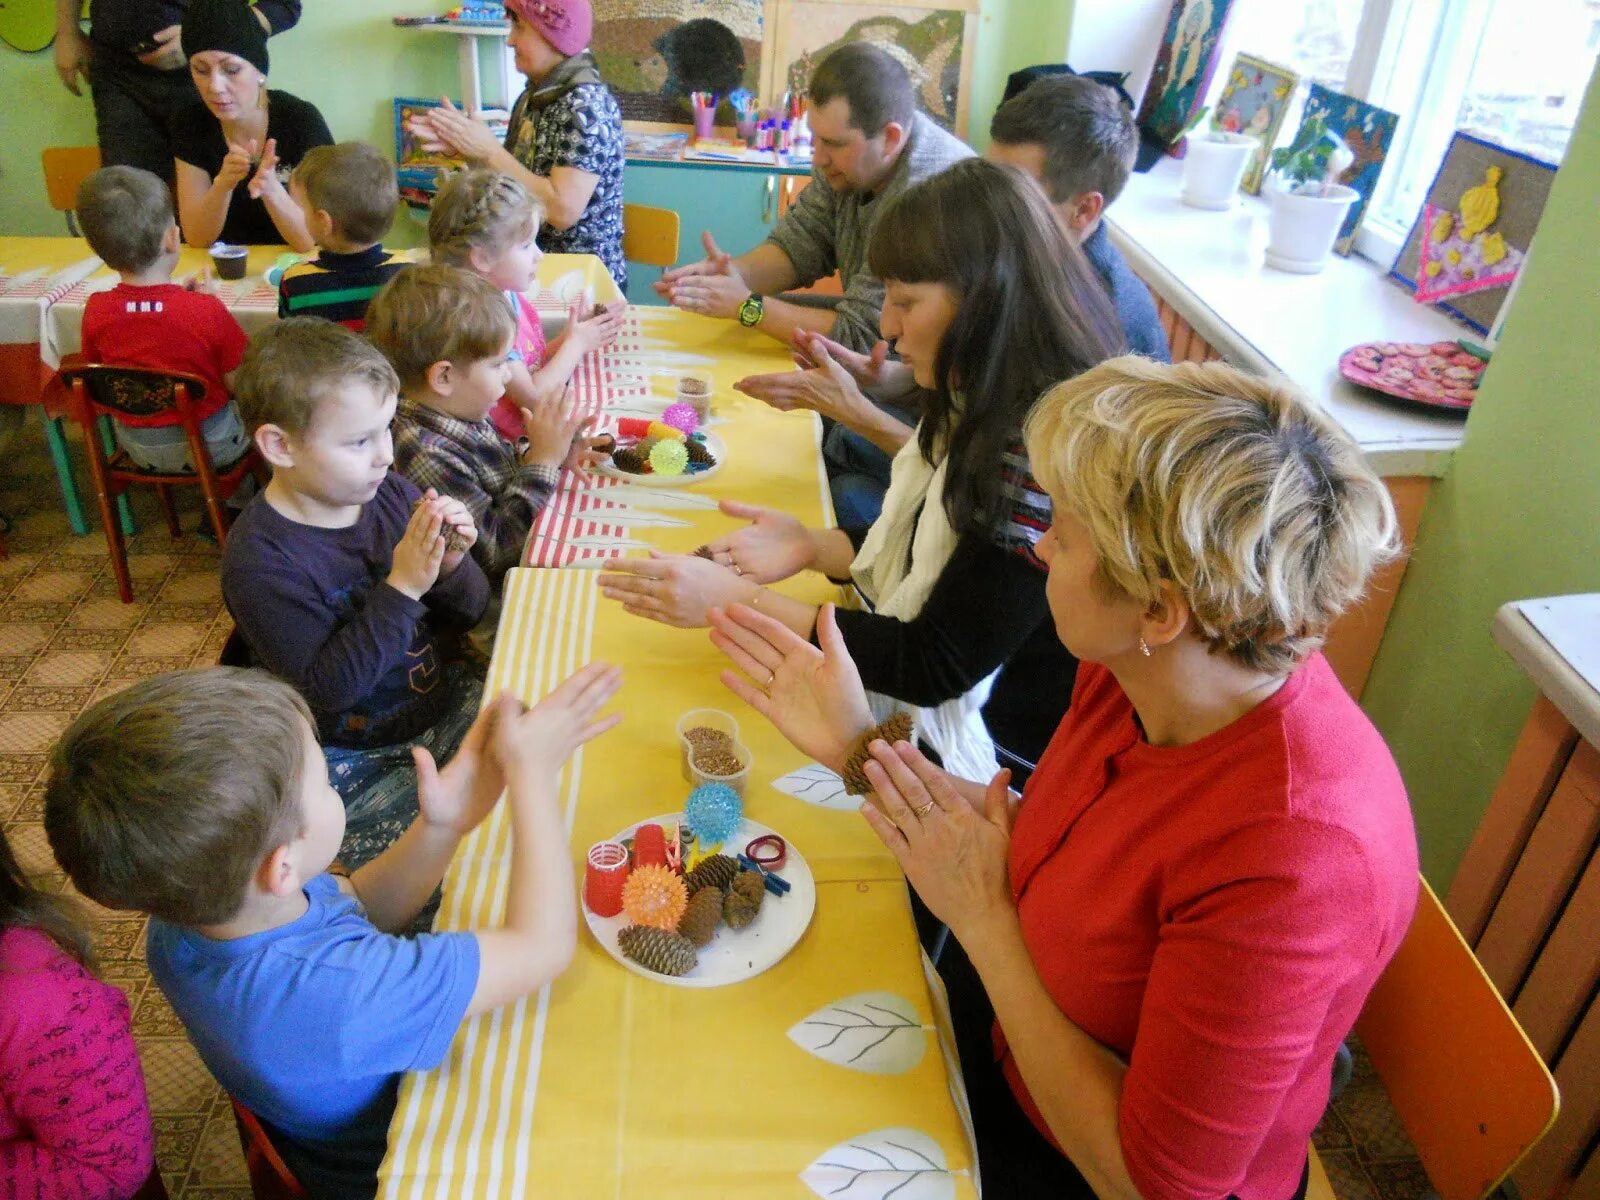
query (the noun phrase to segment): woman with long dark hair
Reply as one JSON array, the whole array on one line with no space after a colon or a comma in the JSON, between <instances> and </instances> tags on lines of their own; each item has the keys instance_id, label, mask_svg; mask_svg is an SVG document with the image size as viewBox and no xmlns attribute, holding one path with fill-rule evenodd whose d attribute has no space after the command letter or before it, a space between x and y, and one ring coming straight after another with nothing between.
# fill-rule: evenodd
<instances>
[{"instance_id":1,"label":"woman with long dark hair","mask_svg":"<svg viewBox=\"0 0 1600 1200\"><path fill-rule=\"evenodd\" d=\"M95 978L89 934L67 901L30 883L5 837L0 832L0 1176L13 1194L115 1200L132 1195L151 1173L154 1154L153 1131L126 998L118 989Z\"/></svg>"},{"instance_id":2,"label":"woman with long dark hair","mask_svg":"<svg viewBox=\"0 0 1600 1200\"><path fill-rule=\"evenodd\" d=\"M920 736L948 762L992 775L997 752L1019 774L1035 761L1067 706L1076 663L1053 635L1044 590L1045 570L1032 548L1052 516L1048 499L1033 481L1021 439L1022 422L1042 392L1122 350L1118 322L1087 260L1066 240L1038 186L1013 169L971 158L904 191L881 214L869 248L870 267L887 287L880 327L927 396L915 437L898 453L881 517L867 530L808 529L782 512L725 502L722 511L752 523L705 548L712 558L662 555L620 562L600 585L631 612L677 626L704 626L709 609L742 602L778 619L804 638L813 636L817 610L761 586L810 568L855 583L866 603L861 611L839 612L839 628L881 715L896 707L911 707Z\"/></svg>"}]
</instances>

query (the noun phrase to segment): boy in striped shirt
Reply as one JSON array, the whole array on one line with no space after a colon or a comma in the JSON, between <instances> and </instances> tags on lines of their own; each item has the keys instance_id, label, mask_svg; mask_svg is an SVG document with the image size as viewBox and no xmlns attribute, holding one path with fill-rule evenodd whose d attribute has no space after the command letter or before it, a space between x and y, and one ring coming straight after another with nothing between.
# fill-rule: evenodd
<instances>
[{"instance_id":1,"label":"boy in striped shirt","mask_svg":"<svg viewBox=\"0 0 1600 1200\"><path fill-rule=\"evenodd\" d=\"M318 147L307 153L293 174L289 192L304 213L307 227L321 251L316 257L287 268L279 286L279 316L321 316L363 333L369 301L386 283L409 263L399 255L386 251L381 243L395 216L399 200L394 166L381 152L361 141Z\"/></svg>"}]
</instances>

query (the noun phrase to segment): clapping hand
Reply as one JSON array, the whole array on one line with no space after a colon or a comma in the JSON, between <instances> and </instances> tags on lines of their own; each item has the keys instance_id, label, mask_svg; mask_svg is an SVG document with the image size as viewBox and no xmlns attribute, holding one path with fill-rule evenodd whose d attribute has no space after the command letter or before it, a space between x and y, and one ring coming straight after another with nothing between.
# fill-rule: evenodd
<instances>
[{"instance_id":1,"label":"clapping hand","mask_svg":"<svg viewBox=\"0 0 1600 1200\"><path fill-rule=\"evenodd\" d=\"M600 717L599 712L615 694L621 682L621 668L596 661L574 673L531 708L496 722L493 734L494 755L508 775L541 769L553 777L577 748L615 726L621 719L621 713Z\"/></svg>"},{"instance_id":2,"label":"clapping hand","mask_svg":"<svg viewBox=\"0 0 1600 1200\"><path fill-rule=\"evenodd\" d=\"M486 123L455 107L448 98L442 98L441 106L412 114L407 126L427 153L453 153L474 162L485 161L502 147Z\"/></svg>"},{"instance_id":3,"label":"clapping hand","mask_svg":"<svg viewBox=\"0 0 1600 1200\"><path fill-rule=\"evenodd\" d=\"M414 745L412 752L417 771L418 801L422 819L430 826L460 838L477 826L493 807L504 788L504 776L497 757L486 752L500 723L514 720L524 708L512 693L503 693L484 706L447 765L439 770L429 749Z\"/></svg>"},{"instance_id":4,"label":"clapping hand","mask_svg":"<svg viewBox=\"0 0 1600 1200\"><path fill-rule=\"evenodd\" d=\"M860 389L883 399L890 400L908 395L917 388L910 369L900 362L888 360L889 345L886 340L878 340L869 354L864 355L816 331L800 329L793 334L795 364L805 370L823 366L830 360L843 369Z\"/></svg>"},{"instance_id":5,"label":"clapping hand","mask_svg":"<svg viewBox=\"0 0 1600 1200\"><path fill-rule=\"evenodd\" d=\"M247 190L250 197L259 200L265 193L282 190L283 185L277 174L277 168L279 161L275 138L268 138Z\"/></svg>"},{"instance_id":6,"label":"clapping hand","mask_svg":"<svg viewBox=\"0 0 1600 1200\"><path fill-rule=\"evenodd\" d=\"M852 428L873 407L860 390L851 374L844 366L829 355L824 343L814 349L815 364L807 369L746 377L735 382L734 388L779 410L809 409Z\"/></svg>"},{"instance_id":7,"label":"clapping hand","mask_svg":"<svg viewBox=\"0 0 1600 1200\"><path fill-rule=\"evenodd\" d=\"M578 414L573 403L570 385L555 399L536 402L532 408L521 408L528 445L523 457L523 463L559 466L565 463L572 449L575 437L589 420Z\"/></svg>"}]
</instances>

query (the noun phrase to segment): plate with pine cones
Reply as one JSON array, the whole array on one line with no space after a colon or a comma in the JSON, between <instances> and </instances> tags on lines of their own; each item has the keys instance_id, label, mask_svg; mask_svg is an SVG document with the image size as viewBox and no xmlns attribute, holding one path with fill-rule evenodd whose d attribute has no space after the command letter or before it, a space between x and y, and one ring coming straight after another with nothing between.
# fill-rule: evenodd
<instances>
[{"instance_id":1,"label":"plate with pine cones","mask_svg":"<svg viewBox=\"0 0 1600 1200\"><path fill-rule=\"evenodd\" d=\"M601 947L628 970L660 982L688 988L720 987L755 977L781 961L799 941L811 921L816 901L816 883L807 861L790 843L784 865L772 874L790 886L786 894L774 895L758 872L741 867L737 857L752 840L776 833L770 827L745 817L717 853L703 857L680 875L668 867L648 866L634 868L625 887L625 909L615 917L601 917L583 905L584 918ZM655 824L669 830L683 818L673 813L642 820L617 834L615 841L630 842L641 825ZM629 914L646 917L650 923L635 923Z\"/></svg>"},{"instance_id":2,"label":"plate with pine cones","mask_svg":"<svg viewBox=\"0 0 1600 1200\"><path fill-rule=\"evenodd\" d=\"M725 444L716 434L700 430L680 441L647 437L631 440L619 439L610 456L599 463L596 469L604 475L654 486L686 486L698 483L714 475L720 468L727 454Z\"/></svg>"}]
</instances>

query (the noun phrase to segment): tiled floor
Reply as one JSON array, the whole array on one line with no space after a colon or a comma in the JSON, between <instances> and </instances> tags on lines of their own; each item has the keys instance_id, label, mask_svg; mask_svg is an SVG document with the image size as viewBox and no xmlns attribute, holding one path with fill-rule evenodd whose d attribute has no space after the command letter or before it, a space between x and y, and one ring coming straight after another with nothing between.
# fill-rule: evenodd
<instances>
[{"instance_id":1,"label":"tiled floor","mask_svg":"<svg viewBox=\"0 0 1600 1200\"><path fill-rule=\"evenodd\" d=\"M71 535L36 423L31 418L26 433L0 456L0 510L14 517L9 559L0 560L0 820L23 865L57 889L71 890L51 857L41 822L44 757L57 734L90 703L146 675L214 662L231 625L219 597L216 548L191 536L173 542L147 496L135 500L142 531L129 544L136 603L120 603L94 513L87 538ZM144 918L91 907L103 976L128 993L156 1123L158 1162L173 1200L251 1200L229 1104L201 1064L169 1008L151 981L143 962ZM1316 1133L1323 1159L1341 1200L1421 1200L1428 1192L1426 1179L1364 1056L1358 1055L1357 1076ZM199 509L191 499L184 511L184 529L194 529Z\"/></svg>"}]
</instances>

